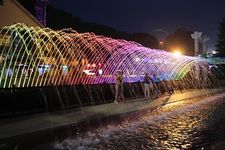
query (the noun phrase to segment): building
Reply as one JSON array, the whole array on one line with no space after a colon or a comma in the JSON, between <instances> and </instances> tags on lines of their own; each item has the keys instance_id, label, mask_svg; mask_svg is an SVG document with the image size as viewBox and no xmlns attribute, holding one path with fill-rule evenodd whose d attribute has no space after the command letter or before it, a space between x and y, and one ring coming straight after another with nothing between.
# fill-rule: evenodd
<instances>
[{"instance_id":1,"label":"building","mask_svg":"<svg viewBox=\"0 0 225 150\"><path fill-rule=\"evenodd\" d=\"M16 0L0 0L3 2L0 2L0 28L5 27L3 26L8 26L17 23L24 23L28 26L41 27L45 27L30 13Z\"/></svg>"}]
</instances>

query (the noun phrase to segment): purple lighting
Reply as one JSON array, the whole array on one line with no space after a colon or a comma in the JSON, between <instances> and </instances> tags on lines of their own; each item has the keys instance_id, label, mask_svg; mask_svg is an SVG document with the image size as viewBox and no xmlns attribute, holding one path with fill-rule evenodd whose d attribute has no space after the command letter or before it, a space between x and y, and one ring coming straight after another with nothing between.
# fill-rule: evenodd
<instances>
[{"instance_id":1,"label":"purple lighting","mask_svg":"<svg viewBox=\"0 0 225 150\"><path fill-rule=\"evenodd\" d=\"M161 77L162 80L167 80L181 78L189 71L193 68L198 68L201 66L206 66L206 61L199 58L184 56L175 56L174 54L166 52L162 50L157 50L144 47L138 43L96 35L92 33L79 33L74 30L67 31L67 29L56 31L54 31L48 28L28 27L23 24L16 24L14 25L4 27L0 32L3 36L1 37L11 36L9 41L10 45L14 45L11 49L6 45L3 49L1 56L2 58L2 67L0 79L0 87L6 88L10 87L14 84L18 87L41 86L56 85L96 84L109 83L114 83L114 79L113 77L117 70L122 70L125 78L125 82L137 82L142 80L143 76L143 72L147 72L151 75L156 74ZM23 65L18 68L18 64L23 64ZM11 57L5 57L6 54ZM10 34L11 31L15 34Z\"/></svg>"},{"instance_id":2,"label":"purple lighting","mask_svg":"<svg viewBox=\"0 0 225 150\"><path fill-rule=\"evenodd\" d=\"M36 12L36 16L39 22L45 26L46 26L46 5L48 2L48 0L36 0L35 10Z\"/></svg>"}]
</instances>

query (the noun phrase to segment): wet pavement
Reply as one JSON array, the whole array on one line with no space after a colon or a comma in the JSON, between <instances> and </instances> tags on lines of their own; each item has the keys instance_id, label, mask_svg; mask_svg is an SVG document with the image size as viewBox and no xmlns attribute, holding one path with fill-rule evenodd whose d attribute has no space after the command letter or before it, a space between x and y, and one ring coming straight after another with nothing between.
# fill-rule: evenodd
<instances>
[{"instance_id":1,"label":"wet pavement","mask_svg":"<svg viewBox=\"0 0 225 150\"><path fill-rule=\"evenodd\" d=\"M25 134L30 134L30 133L42 131L69 125L89 120L95 118L101 118L116 115L118 115L130 112L137 111L145 109L153 109L159 106L183 100L204 96L208 96L217 93L225 91L224 87L219 89L210 89L188 90L182 93L176 92L172 95L165 95L155 99L137 99L120 105L112 103L93 106L83 107L79 109L68 110L51 113L46 113L28 116L15 118L3 119L0 120L0 140L17 136Z\"/></svg>"},{"instance_id":2,"label":"wet pavement","mask_svg":"<svg viewBox=\"0 0 225 150\"><path fill-rule=\"evenodd\" d=\"M221 88L219 94L217 89L216 91L208 90L185 91L184 93L176 93L171 96L164 96L154 100L135 101L121 105L111 104L107 104L84 108L82 110L69 112L38 115L27 118L23 118L12 120L8 120L0 124L1 137L15 135L0 141L0 149L34 149L38 150L57 149L104 149L108 150L113 149L117 150L120 149L210 149L215 145L225 140L225 94ZM94 118L98 125L94 127L84 131L79 130L81 126L74 125L80 121L89 119ZM61 126L67 126L59 131L55 130L43 135L39 130L44 131L49 128L55 128ZM118 114L120 117L115 118L111 121L104 121L98 118L109 118ZM88 122L88 127L92 127L92 123ZM32 134L31 131L39 131ZM24 135L25 130L27 134Z\"/></svg>"},{"instance_id":3,"label":"wet pavement","mask_svg":"<svg viewBox=\"0 0 225 150\"><path fill-rule=\"evenodd\" d=\"M216 96L194 99L165 105L145 114L139 118L130 118L128 119L124 118L123 122L119 124L112 124L108 125L104 128L100 128L95 130L80 134L72 138L67 138L61 141L56 141L50 145L55 149L100 149L109 150L113 149L117 150L136 149L203 149L212 149L213 145L225 140L225 94L221 94Z\"/></svg>"}]
</instances>

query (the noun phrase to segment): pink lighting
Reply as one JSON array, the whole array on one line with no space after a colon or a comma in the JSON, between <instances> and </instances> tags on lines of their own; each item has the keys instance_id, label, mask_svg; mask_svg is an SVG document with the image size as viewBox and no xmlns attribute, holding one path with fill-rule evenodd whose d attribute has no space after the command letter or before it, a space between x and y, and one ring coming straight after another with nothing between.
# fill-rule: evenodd
<instances>
[{"instance_id":1,"label":"pink lighting","mask_svg":"<svg viewBox=\"0 0 225 150\"><path fill-rule=\"evenodd\" d=\"M95 63L91 65L93 66L91 67L94 67L95 69L96 65Z\"/></svg>"},{"instance_id":2,"label":"pink lighting","mask_svg":"<svg viewBox=\"0 0 225 150\"><path fill-rule=\"evenodd\" d=\"M2 60L2 66L8 66L1 69L0 84L0 88L10 88L15 82L17 87L47 86L52 84L57 85L95 84L110 83L114 83L114 76L117 70L123 70L125 82L141 82L143 77L143 72L148 72L151 76L154 72L162 77L163 80L175 79L184 69L188 69L194 66L197 66L208 63L200 58L186 56L182 55L178 57L171 53L161 50L157 50L144 47L138 43L119 39L114 39L102 36L95 35L94 33L79 33L71 29L65 29L57 31L54 31L48 28L41 29L37 27L30 28L23 24L16 24L10 26L4 27L4 33L2 29L0 32L4 37L6 33L15 32L15 33L20 32L19 36L10 37L12 41L17 41L21 40L21 49L17 48L15 54L14 51L7 61ZM19 63L24 65L20 67L21 72L32 69L34 71L29 74L27 78L23 78L16 67ZM1 53L0 58L5 56L3 54L7 53L8 49L3 46L2 55ZM33 49L28 49L27 44L28 42ZM23 58L19 59L17 53L20 53ZM49 67L39 67L40 63ZM14 78L10 78L9 74L13 74ZM24 47L27 47L26 53L24 53ZM25 40L32 39L32 42ZM28 53L31 55L23 55Z\"/></svg>"}]
</instances>

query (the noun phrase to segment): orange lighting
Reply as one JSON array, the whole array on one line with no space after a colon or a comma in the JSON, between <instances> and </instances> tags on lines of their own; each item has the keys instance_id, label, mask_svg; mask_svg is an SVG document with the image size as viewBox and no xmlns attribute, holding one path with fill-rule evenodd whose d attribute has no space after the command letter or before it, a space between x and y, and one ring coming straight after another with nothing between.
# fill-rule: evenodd
<instances>
[{"instance_id":1,"label":"orange lighting","mask_svg":"<svg viewBox=\"0 0 225 150\"><path fill-rule=\"evenodd\" d=\"M181 52L179 51L175 51L172 53L176 56L180 56L181 54Z\"/></svg>"},{"instance_id":2,"label":"orange lighting","mask_svg":"<svg viewBox=\"0 0 225 150\"><path fill-rule=\"evenodd\" d=\"M92 63L92 67L96 67L96 66L95 62L93 65Z\"/></svg>"}]
</instances>

